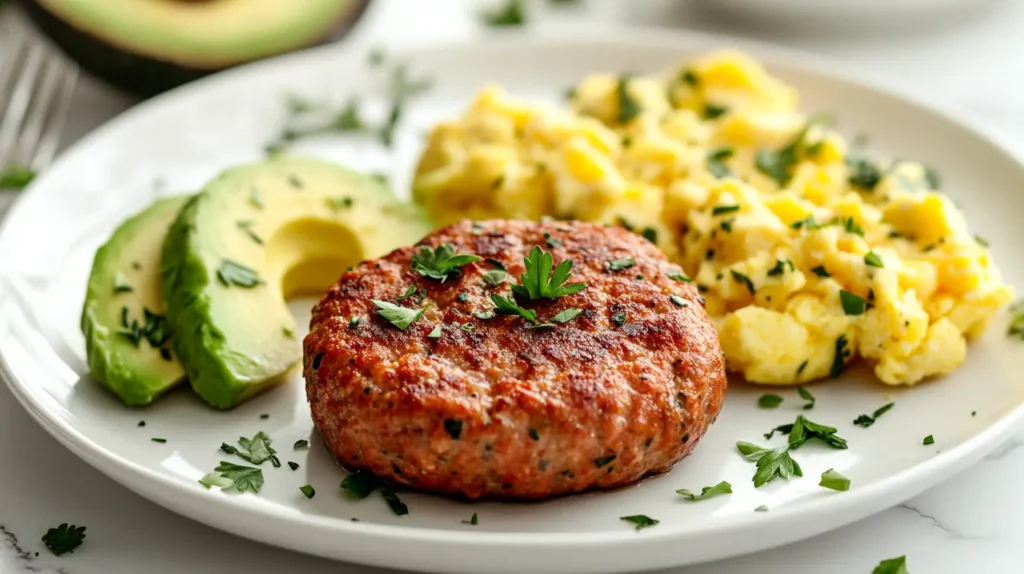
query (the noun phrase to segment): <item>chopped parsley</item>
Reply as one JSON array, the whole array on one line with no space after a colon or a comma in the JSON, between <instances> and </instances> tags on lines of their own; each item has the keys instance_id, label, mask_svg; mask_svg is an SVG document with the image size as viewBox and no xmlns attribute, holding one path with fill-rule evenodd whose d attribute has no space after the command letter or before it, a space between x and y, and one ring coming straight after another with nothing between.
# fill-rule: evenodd
<instances>
[{"instance_id":1,"label":"chopped parsley","mask_svg":"<svg viewBox=\"0 0 1024 574\"><path fill-rule=\"evenodd\" d=\"M730 274L734 280L743 283L751 295L756 295L756 290L751 279L747 275L740 273L735 270L730 270Z\"/></svg>"},{"instance_id":2,"label":"chopped parsley","mask_svg":"<svg viewBox=\"0 0 1024 574\"><path fill-rule=\"evenodd\" d=\"M478 518L477 513L473 513L470 519L461 521L464 524L472 525L474 526L478 525Z\"/></svg>"},{"instance_id":3,"label":"chopped parsley","mask_svg":"<svg viewBox=\"0 0 1024 574\"><path fill-rule=\"evenodd\" d=\"M846 316L856 316L861 315L867 310L867 303L864 299L857 295L848 291L841 289L839 292L839 296L842 307Z\"/></svg>"},{"instance_id":4,"label":"chopped parsley","mask_svg":"<svg viewBox=\"0 0 1024 574\"><path fill-rule=\"evenodd\" d=\"M802 406L803 410L809 410L813 408L817 399L803 386L797 386L797 391L800 397L809 402Z\"/></svg>"},{"instance_id":5,"label":"chopped parsley","mask_svg":"<svg viewBox=\"0 0 1024 574\"><path fill-rule=\"evenodd\" d=\"M796 374L798 375L802 373L805 369L810 361L806 360L801 363L797 369Z\"/></svg>"},{"instance_id":6,"label":"chopped parsley","mask_svg":"<svg viewBox=\"0 0 1024 574\"><path fill-rule=\"evenodd\" d=\"M300 466L299 464L292 461L288 461L287 463L289 467L292 471L296 471Z\"/></svg>"},{"instance_id":7,"label":"chopped parsley","mask_svg":"<svg viewBox=\"0 0 1024 574\"><path fill-rule=\"evenodd\" d=\"M545 243L549 249L553 249L559 247L563 245L563 242L559 239L552 237L549 232L544 234Z\"/></svg>"},{"instance_id":8,"label":"chopped parsley","mask_svg":"<svg viewBox=\"0 0 1024 574\"><path fill-rule=\"evenodd\" d=\"M668 297L672 303L678 307L688 307L688 302L684 299L677 295L673 294Z\"/></svg>"},{"instance_id":9,"label":"chopped parsley","mask_svg":"<svg viewBox=\"0 0 1024 574\"><path fill-rule=\"evenodd\" d=\"M720 228L727 233L731 233L732 229L732 226L734 219L729 219L727 220L723 220L720 224Z\"/></svg>"},{"instance_id":10,"label":"chopped parsley","mask_svg":"<svg viewBox=\"0 0 1024 574\"><path fill-rule=\"evenodd\" d=\"M453 440L457 440L460 438L463 425L462 421L457 419L445 419L443 422L444 429Z\"/></svg>"},{"instance_id":11,"label":"chopped parsley","mask_svg":"<svg viewBox=\"0 0 1024 574\"><path fill-rule=\"evenodd\" d=\"M848 340L845 334L841 334L835 341L835 351L832 365L830 371L830 376L835 379L841 375L845 367L845 360L852 355L848 345Z\"/></svg>"},{"instance_id":12,"label":"chopped parsley","mask_svg":"<svg viewBox=\"0 0 1024 574\"><path fill-rule=\"evenodd\" d=\"M708 171L713 174L716 178L728 177L731 173L728 166L723 162L733 156L734 152L733 147L719 147L709 152L707 156L706 163Z\"/></svg>"},{"instance_id":13,"label":"chopped parsley","mask_svg":"<svg viewBox=\"0 0 1024 574\"><path fill-rule=\"evenodd\" d=\"M240 220L236 222L237 227L245 233L258 245L264 245L264 240L256 232L252 230L252 225L255 223L251 220Z\"/></svg>"},{"instance_id":14,"label":"chopped parsley","mask_svg":"<svg viewBox=\"0 0 1024 574\"><path fill-rule=\"evenodd\" d=\"M495 178L492 182L490 186L491 190L496 190L502 187L506 177L502 174Z\"/></svg>"},{"instance_id":15,"label":"chopped parsley","mask_svg":"<svg viewBox=\"0 0 1024 574\"><path fill-rule=\"evenodd\" d=\"M443 244L432 250L428 247L422 247L419 252L412 256L412 269L427 278L443 281L454 276L460 275L459 267L481 260L479 256L468 254L456 254L454 248L449 244Z\"/></svg>"},{"instance_id":16,"label":"chopped parsley","mask_svg":"<svg viewBox=\"0 0 1024 574\"><path fill-rule=\"evenodd\" d=\"M848 179L849 184L858 188L869 191L873 191L880 182L883 176L878 166L867 159L859 158L851 158L847 157L846 163L849 168L850 172Z\"/></svg>"},{"instance_id":17,"label":"chopped parsley","mask_svg":"<svg viewBox=\"0 0 1024 574\"><path fill-rule=\"evenodd\" d=\"M307 499L312 499L315 495L315 488L308 484L303 486L299 487L300 492L305 495Z\"/></svg>"},{"instance_id":18,"label":"chopped parsley","mask_svg":"<svg viewBox=\"0 0 1024 574\"><path fill-rule=\"evenodd\" d=\"M785 400L781 396L774 394L766 394L759 397L758 404L759 408L772 409L777 407Z\"/></svg>"},{"instance_id":19,"label":"chopped parsley","mask_svg":"<svg viewBox=\"0 0 1024 574\"><path fill-rule=\"evenodd\" d=\"M336 197L325 198L325 205L332 211L336 213L352 207L354 203L353 198L348 196L340 196Z\"/></svg>"},{"instance_id":20,"label":"chopped parsley","mask_svg":"<svg viewBox=\"0 0 1024 574\"><path fill-rule=\"evenodd\" d=\"M653 244L657 244L658 233L656 228L650 227L644 227L641 231L640 235L649 242Z\"/></svg>"},{"instance_id":21,"label":"chopped parsley","mask_svg":"<svg viewBox=\"0 0 1024 574\"><path fill-rule=\"evenodd\" d=\"M791 260L787 259L777 259L776 263L767 273L768 276L776 276L783 275L787 266L789 267L790 271L795 271L795 267Z\"/></svg>"},{"instance_id":22,"label":"chopped parsley","mask_svg":"<svg viewBox=\"0 0 1024 574\"><path fill-rule=\"evenodd\" d=\"M264 483L264 478L261 469L253 467L238 465L222 460L215 470L219 475L211 473L199 480L205 487L218 486L224 489L233 487L239 492L243 493L250 490L257 494Z\"/></svg>"},{"instance_id":23,"label":"chopped parsley","mask_svg":"<svg viewBox=\"0 0 1024 574\"><path fill-rule=\"evenodd\" d=\"M923 445L930 445L934 444L935 441L933 435L927 435L923 440Z\"/></svg>"},{"instance_id":24,"label":"chopped parsley","mask_svg":"<svg viewBox=\"0 0 1024 574\"><path fill-rule=\"evenodd\" d=\"M145 420L140 420L138 424L136 425L139 427L145 427L146 425L146 424Z\"/></svg>"},{"instance_id":25,"label":"chopped parsley","mask_svg":"<svg viewBox=\"0 0 1024 574\"><path fill-rule=\"evenodd\" d=\"M528 432L530 438L536 441L540 440L540 436L539 433L536 428L530 428Z\"/></svg>"},{"instance_id":26,"label":"chopped parsley","mask_svg":"<svg viewBox=\"0 0 1024 574\"><path fill-rule=\"evenodd\" d=\"M482 277L484 282L488 285L495 286L501 284L506 279L506 272L502 269L492 269L483 273Z\"/></svg>"},{"instance_id":27,"label":"chopped parsley","mask_svg":"<svg viewBox=\"0 0 1024 574\"><path fill-rule=\"evenodd\" d=\"M301 449L305 449L309 447L309 441L305 439L299 439L293 444L293 449L297 450Z\"/></svg>"},{"instance_id":28,"label":"chopped parsley","mask_svg":"<svg viewBox=\"0 0 1024 574\"><path fill-rule=\"evenodd\" d=\"M250 191L249 200L250 205L259 209L264 209L264 204L261 198L260 191L258 188L253 187Z\"/></svg>"},{"instance_id":29,"label":"chopped parsley","mask_svg":"<svg viewBox=\"0 0 1024 574\"><path fill-rule=\"evenodd\" d=\"M154 437L150 439L153 442L163 444L167 442L167 439L164 438Z\"/></svg>"},{"instance_id":30,"label":"chopped parsley","mask_svg":"<svg viewBox=\"0 0 1024 574\"><path fill-rule=\"evenodd\" d=\"M400 296L395 299L397 301L401 301L410 297L416 293L416 287L414 283L408 287Z\"/></svg>"},{"instance_id":31,"label":"chopped parsley","mask_svg":"<svg viewBox=\"0 0 1024 574\"><path fill-rule=\"evenodd\" d=\"M484 24L490 27L511 27L522 26L526 21L525 11L522 0L506 0L504 5L493 11L483 13L482 17Z\"/></svg>"},{"instance_id":32,"label":"chopped parsley","mask_svg":"<svg viewBox=\"0 0 1024 574\"><path fill-rule=\"evenodd\" d=\"M86 526L80 526L70 525L67 523L63 523L55 528L49 528L41 539L45 546L56 556L71 552L80 546L84 542Z\"/></svg>"},{"instance_id":33,"label":"chopped parsley","mask_svg":"<svg viewBox=\"0 0 1024 574\"><path fill-rule=\"evenodd\" d=\"M642 110L640 103L629 93L629 82L630 80L628 76L621 76L618 81L616 92L619 106L618 121L623 124L630 122L640 114Z\"/></svg>"},{"instance_id":34,"label":"chopped parsley","mask_svg":"<svg viewBox=\"0 0 1024 574\"><path fill-rule=\"evenodd\" d=\"M837 471L830 468L822 473L819 485L823 487L838 491L848 491L850 487L850 480Z\"/></svg>"},{"instance_id":35,"label":"chopped parsley","mask_svg":"<svg viewBox=\"0 0 1024 574\"><path fill-rule=\"evenodd\" d=\"M681 80L692 87L696 87L700 84L699 78L692 69L687 69L682 72L681 76Z\"/></svg>"},{"instance_id":36,"label":"chopped parsley","mask_svg":"<svg viewBox=\"0 0 1024 574\"><path fill-rule=\"evenodd\" d=\"M670 273L665 275L670 279L676 281L693 282L690 278L680 273Z\"/></svg>"},{"instance_id":37,"label":"chopped parsley","mask_svg":"<svg viewBox=\"0 0 1024 574\"><path fill-rule=\"evenodd\" d=\"M844 450L848 448L848 444L846 440L836 434L836 428L812 422L802 415L798 415L796 421L791 425L784 425L775 429L789 434L789 447L794 450L811 440L816 439L835 449Z\"/></svg>"},{"instance_id":38,"label":"chopped parsley","mask_svg":"<svg viewBox=\"0 0 1024 574\"><path fill-rule=\"evenodd\" d=\"M929 188L935 191L939 190L941 186L941 180L940 176L936 170L929 166L925 166L924 178Z\"/></svg>"},{"instance_id":39,"label":"chopped parsley","mask_svg":"<svg viewBox=\"0 0 1024 574\"><path fill-rule=\"evenodd\" d=\"M238 441L240 448L229 445L225 443L221 444L220 450L228 454L234 454L252 464L260 465L264 462L269 460L275 468L281 466L276 450L271 447L272 440L265 432L260 431L251 439L240 437Z\"/></svg>"},{"instance_id":40,"label":"chopped parsley","mask_svg":"<svg viewBox=\"0 0 1024 574\"><path fill-rule=\"evenodd\" d=\"M1024 300L1017 302L1010 307L1009 311L1011 315L1010 322L1007 333L1008 336L1024 340Z\"/></svg>"},{"instance_id":41,"label":"chopped parsley","mask_svg":"<svg viewBox=\"0 0 1024 574\"><path fill-rule=\"evenodd\" d=\"M606 261L605 266L609 271L619 271L631 268L631 267L635 266L635 259L631 256L627 256L627 257Z\"/></svg>"},{"instance_id":42,"label":"chopped parsley","mask_svg":"<svg viewBox=\"0 0 1024 574\"><path fill-rule=\"evenodd\" d=\"M256 271L244 265L229 259L224 259L216 273L219 280L224 286L236 286L244 288L252 288L262 284L262 280L258 276Z\"/></svg>"},{"instance_id":43,"label":"chopped parsley","mask_svg":"<svg viewBox=\"0 0 1024 574\"><path fill-rule=\"evenodd\" d=\"M367 497L375 490L379 490L383 498L393 513L399 516L408 514L408 508L399 498L393 489L380 478L364 470L360 470L345 477L341 483L341 487L348 497L355 499L363 499Z\"/></svg>"},{"instance_id":44,"label":"chopped parsley","mask_svg":"<svg viewBox=\"0 0 1024 574\"><path fill-rule=\"evenodd\" d=\"M282 333L285 337L290 338L294 338L294 332L291 328L287 327L282 327Z\"/></svg>"},{"instance_id":45,"label":"chopped parsley","mask_svg":"<svg viewBox=\"0 0 1024 574\"><path fill-rule=\"evenodd\" d=\"M697 501L706 499L725 494L732 494L731 484L726 481L723 481L713 486L704 486L700 494L696 494L687 489L682 489L676 490L676 493L683 497L684 499L692 501Z\"/></svg>"},{"instance_id":46,"label":"chopped parsley","mask_svg":"<svg viewBox=\"0 0 1024 574\"><path fill-rule=\"evenodd\" d=\"M465 303L469 303L469 295L468 291L463 290L458 293L456 299L458 302Z\"/></svg>"},{"instance_id":47,"label":"chopped parsley","mask_svg":"<svg viewBox=\"0 0 1024 574\"><path fill-rule=\"evenodd\" d=\"M37 174L36 172L27 166L19 163L11 163L4 166L0 171L0 190L8 189L19 190L24 189L33 181Z\"/></svg>"},{"instance_id":48,"label":"chopped parsley","mask_svg":"<svg viewBox=\"0 0 1024 574\"><path fill-rule=\"evenodd\" d=\"M866 428L871 426L876 422L879 417L894 407L894 403L890 402L875 410L872 415L862 414L857 417L853 422L853 424Z\"/></svg>"},{"instance_id":49,"label":"chopped parsley","mask_svg":"<svg viewBox=\"0 0 1024 574\"><path fill-rule=\"evenodd\" d=\"M704 110L704 117L707 119L716 119L727 113L730 109L728 107L716 105L710 103L706 103Z\"/></svg>"},{"instance_id":50,"label":"chopped parsley","mask_svg":"<svg viewBox=\"0 0 1024 574\"><path fill-rule=\"evenodd\" d=\"M620 517L620 520L628 522L634 525L636 530L641 530L645 528L652 527L660 523L660 521L649 517L645 515L632 515Z\"/></svg>"},{"instance_id":51,"label":"chopped parsley","mask_svg":"<svg viewBox=\"0 0 1024 574\"><path fill-rule=\"evenodd\" d=\"M525 271L520 277L521 285L512 285L512 291L516 296L531 300L546 298L555 298L580 292L586 288L586 284L582 283L565 284L573 266L573 262L567 259L558 264L552 271L553 259L551 254L535 246L524 259Z\"/></svg>"},{"instance_id":52,"label":"chopped parsley","mask_svg":"<svg viewBox=\"0 0 1024 574\"><path fill-rule=\"evenodd\" d=\"M413 309L401 306L385 301L371 299L372 303L377 307L377 314L387 320L394 326L404 331L414 322L423 316L427 306L417 309Z\"/></svg>"},{"instance_id":53,"label":"chopped parsley","mask_svg":"<svg viewBox=\"0 0 1024 574\"><path fill-rule=\"evenodd\" d=\"M989 242L985 239L977 235L972 236L976 242L977 243L981 246L987 248L990 246Z\"/></svg>"},{"instance_id":54,"label":"chopped parsley","mask_svg":"<svg viewBox=\"0 0 1024 574\"><path fill-rule=\"evenodd\" d=\"M551 320L552 322L562 324L567 322L573 319L579 315L583 310L575 308L570 308L562 311L555 315Z\"/></svg>"},{"instance_id":55,"label":"chopped parsley","mask_svg":"<svg viewBox=\"0 0 1024 574\"><path fill-rule=\"evenodd\" d=\"M442 333L442 328L440 324L437 324L426 337L433 339L437 339L441 337Z\"/></svg>"},{"instance_id":56,"label":"chopped parsley","mask_svg":"<svg viewBox=\"0 0 1024 574\"><path fill-rule=\"evenodd\" d=\"M746 460L756 463L756 470L752 479L756 489L777 478L787 479L791 476L803 476L802 470L798 463L790 456L789 451L790 445L785 445L775 449L767 449L751 443L740 441L735 444L739 452Z\"/></svg>"},{"instance_id":57,"label":"chopped parsley","mask_svg":"<svg viewBox=\"0 0 1024 574\"><path fill-rule=\"evenodd\" d=\"M349 320L347 327L350 330L358 331L359 326L361 322L361 318L358 316L352 316Z\"/></svg>"},{"instance_id":58,"label":"chopped parsley","mask_svg":"<svg viewBox=\"0 0 1024 574\"><path fill-rule=\"evenodd\" d=\"M883 268L883 264L881 260L878 255L873 252L869 251L864 257L864 261L866 265L875 267L879 268Z\"/></svg>"},{"instance_id":59,"label":"chopped parsley","mask_svg":"<svg viewBox=\"0 0 1024 574\"><path fill-rule=\"evenodd\" d=\"M899 557L883 560L878 564L872 572L872 574L909 574L906 565L906 556L901 556Z\"/></svg>"},{"instance_id":60,"label":"chopped parsley","mask_svg":"<svg viewBox=\"0 0 1024 574\"><path fill-rule=\"evenodd\" d=\"M627 316L625 312L619 312L611 315L611 319L613 323L617 326L622 326L627 321Z\"/></svg>"},{"instance_id":61,"label":"chopped parsley","mask_svg":"<svg viewBox=\"0 0 1024 574\"><path fill-rule=\"evenodd\" d=\"M518 305L512 297L506 297L496 294L492 294L491 299L495 306L494 310L497 314L517 316L529 321L535 327L550 327L554 325L550 323L541 323L537 320L535 311L530 309L526 309Z\"/></svg>"},{"instance_id":62,"label":"chopped parsley","mask_svg":"<svg viewBox=\"0 0 1024 574\"><path fill-rule=\"evenodd\" d=\"M861 236L863 237L864 233L863 229L856 221L853 217L848 217L842 220L843 226L846 232Z\"/></svg>"},{"instance_id":63,"label":"chopped parsley","mask_svg":"<svg viewBox=\"0 0 1024 574\"><path fill-rule=\"evenodd\" d=\"M820 277L826 278L830 277L830 273L829 273L822 264L811 269L812 272L816 275Z\"/></svg>"},{"instance_id":64,"label":"chopped parsley","mask_svg":"<svg viewBox=\"0 0 1024 574\"><path fill-rule=\"evenodd\" d=\"M712 209L712 215L720 215L724 214L733 213L739 211L741 207L740 205L720 205L722 206L717 206Z\"/></svg>"},{"instance_id":65,"label":"chopped parsley","mask_svg":"<svg viewBox=\"0 0 1024 574\"><path fill-rule=\"evenodd\" d=\"M618 457L614 454L611 454L594 459L594 463L597 468L601 468L606 466L614 461Z\"/></svg>"}]
</instances>

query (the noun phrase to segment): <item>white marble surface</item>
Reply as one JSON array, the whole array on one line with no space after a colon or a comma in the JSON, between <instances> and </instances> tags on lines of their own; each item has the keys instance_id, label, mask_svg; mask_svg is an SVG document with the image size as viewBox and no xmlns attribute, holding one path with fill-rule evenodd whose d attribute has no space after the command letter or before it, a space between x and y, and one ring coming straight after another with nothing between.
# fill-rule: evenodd
<instances>
[{"instance_id":1,"label":"white marble surface","mask_svg":"<svg viewBox=\"0 0 1024 574\"><path fill-rule=\"evenodd\" d=\"M277 572L377 574L384 571L322 560L254 543L217 531L168 512L116 484L69 453L30 419L5 387L0 384L0 573L59 572L70 574L217 572ZM550 12L541 0L532 1L545 12L537 26L615 25L620 22L686 28L748 36L828 56L906 84L972 111L1000 140L1024 150L1024 0L991 1L985 9L925 22L900 22L870 29L843 30L823 27L782 28L779 23L763 26L740 23L706 10L691 0L582 0L584 7ZM779 573L869 573L880 559L906 554L911 573L1020 573L1024 567L1024 492L1017 487L1024 468L1024 427L1015 438L973 468L905 504L854 525L791 546L711 564L675 570L671 574ZM359 34L386 43L388 37L452 38L484 33L473 16L480 4L457 0L376 0ZM87 79L79 85L64 140L68 144L132 103L131 99ZM38 541L48 527L67 521L88 526L86 542L76 553L55 558Z\"/></svg>"}]
</instances>

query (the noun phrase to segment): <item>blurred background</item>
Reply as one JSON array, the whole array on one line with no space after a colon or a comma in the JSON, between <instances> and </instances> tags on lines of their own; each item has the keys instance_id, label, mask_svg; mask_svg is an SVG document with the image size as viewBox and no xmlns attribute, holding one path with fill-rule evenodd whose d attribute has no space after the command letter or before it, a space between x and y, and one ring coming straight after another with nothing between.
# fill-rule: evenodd
<instances>
[{"instance_id":1,"label":"blurred background","mask_svg":"<svg viewBox=\"0 0 1024 574\"><path fill-rule=\"evenodd\" d=\"M544 33L578 27L654 26L684 33L696 30L754 39L825 56L970 112L1010 145L1024 141L1024 0L327 0L0 0L0 189L0 214L20 189L61 150L112 117L144 99L228 67L326 43L339 42L338 49L360 49L356 44L386 45L394 41L469 38L512 28L527 33Z\"/></svg>"}]
</instances>

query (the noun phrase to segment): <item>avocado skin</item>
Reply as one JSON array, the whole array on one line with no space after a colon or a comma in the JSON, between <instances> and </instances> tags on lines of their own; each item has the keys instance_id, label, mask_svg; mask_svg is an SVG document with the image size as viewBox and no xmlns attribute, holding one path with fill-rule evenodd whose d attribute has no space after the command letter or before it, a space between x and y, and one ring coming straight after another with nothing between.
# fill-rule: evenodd
<instances>
[{"instance_id":1,"label":"avocado skin","mask_svg":"<svg viewBox=\"0 0 1024 574\"><path fill-rule=\"evenodd\" d=\"M182 376L168 377L157 369L145 373L136 366L129 365L114 344L119 335L103 323L100 306L112 295L111 275L102 273L110 261L114 260L120 235L136 225L145 224L153 210L175 209L185 198L171 198L159 201L145 211L123 222L108 241L98 249L95 255L80 323L81 330L85 338L86 356L90 376L119 397L126 405L135 406L148 405L159 396L182 381Z\"/></svg>"},{"instance_id":2,"label":"avocado skin","mask_svg":"<svg viewBox=\"0 0 1024 574\"><path fill-rule=\"evenodd\" d=\"M35 25L67 55L86 71L113 86L146 99L225 68L212 69L160 60L137 54L109 45L100 38L80 31L45 9L35 0L23 0L22 4ZM344 36L360 18L371 0L355 1L351 11L338 22L334 32L325 37L312 39L307 47L330 43Z\"/></svg>"},{"instance_id":3,"label":"avocado skin","mask_svg":"<svg viewBox=\"0 0 1024 574\"><path fill-rule=\"evenodd\" d=\"M167 309L167 318L173 331L181 334L173 339L175 350L184 366L193 390L212 406L219 409L229 409L267 385L243 384L225 361L225 337L210 319L210 302L204 288L215 279L209 275L196 247L191 240L197 214L202 203L209 198L201 192L187 202L170 228L163 244L161 275Z\"/></svg>"}]
</instances>

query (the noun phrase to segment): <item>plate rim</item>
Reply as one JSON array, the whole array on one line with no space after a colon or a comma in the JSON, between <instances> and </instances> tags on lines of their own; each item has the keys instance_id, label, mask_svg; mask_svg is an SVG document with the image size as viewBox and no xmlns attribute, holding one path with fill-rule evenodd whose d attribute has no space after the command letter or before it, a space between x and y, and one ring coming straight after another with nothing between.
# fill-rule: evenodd
<instances>
[{"instance_id":1,"label":"plate rim","mask_svg":"<svg viewBox=\"0 0 1024 574\"><path fill-rule=\"evenodd\" d=\"M840 62L788 48L726 35L687 30L682 32L651 27L623 26L614 29L503 31L490 38L473 37L440 42L418 41L393 43L388 49L400 54L416 49L428 52L449 52L485 44L492 48L515 49L524 43L556 49L573 49L592 42L623 46L680 50L703 44L705 50L733 47L755 54L769 65L779 63L837 82L850 84L906 102L976 136L1024 171L1024 156L977 116L933 95L926 96L891 79ZM582 549L613 544L618 548L636 547L694 535L668 523L638 536L630 529L596 532L470 532L424 527L351 522L317 514L295 514L270 505L246 506L231 497L215 496L202 499L224 513L237 513L236 520L247 516L344 535L372 538L388 538L395 542L439 542L467 548L484 544L494 548L517 549L566 546ZM796 518L803 520L844 515L831 529L859 520L863 513L850 512L888 492L901 491L908 499L940 481L950 471L966 460L979 459L997 446L1024 416L1024 401L966 441L906 470L857 489L805 505L775 509L770 514L756 513L719 519L700 531L699 536L784 525ZM31 391L29 383L15 377L3 350L0 346L0 375L22 406L52 436L99 471L139 494L123 475L170 490L170 494L191 499L202 498L202 490L156 472L93 441L74 426L47 413L46 402L57 400ZM233 68L164 93L139 104L114 117L64 150L55 165L83 152L108 134L153 109L221 84L231 84L264 70L287 66L290 62L310 59L341 60L361 57L358 43L345 43L302 51ZM0 247L8 241L10 222L18 216L22 203L47 177L46 171L16 199L0 228ZM188 503L171 504L143 495L171 511L199 520L184 510ZM233 528L214 525L247 537L244 523ZM263 540L275 545L299 548L284 541ZM0 281L0 301L4 296Z\"/></svg>"}]
</instances>

